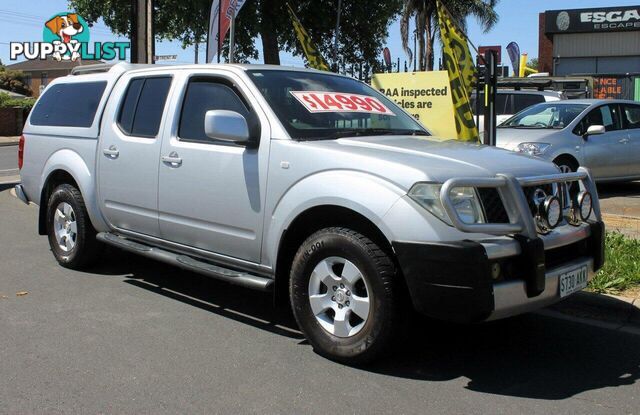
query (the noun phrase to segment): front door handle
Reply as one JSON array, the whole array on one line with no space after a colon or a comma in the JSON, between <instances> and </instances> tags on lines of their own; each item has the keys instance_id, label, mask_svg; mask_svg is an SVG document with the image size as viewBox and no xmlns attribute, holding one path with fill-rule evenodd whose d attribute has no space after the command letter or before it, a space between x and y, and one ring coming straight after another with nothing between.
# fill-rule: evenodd
<instances>
[{"instance_id":1,"label":"front door handle","mask_svg":"<svg viewBox=\"0 0 640 415\"><path fill-rule=\"evenodd\" d=\"M161 159L163 162L171 165L175 167L181 166L182 162L182 158L180 158L178 154L174 151L173 151L168 155L162 156Z\"/></svg>"},{"instance_id":2,"label":"front door handle","mask_svg":"<svg viewBox=\"0 0 640 415\"><path fill-rule=\"evenodd\" d=\"M629 142L629 139L627 138L621 138L619 141L619 143L625 144Z\"/></svg>"},{"instance_id":3,"label":"front door handle","mask_svg":"<svg viewBox=\"0 0 640 415\"><path fill-rule=\"evenodd\" d=\"M119 155L119 150L113 145L112 145L107 149L103 149L103 154L108 157L111 158L117 158Z\"/></svg>"}]
</instances>

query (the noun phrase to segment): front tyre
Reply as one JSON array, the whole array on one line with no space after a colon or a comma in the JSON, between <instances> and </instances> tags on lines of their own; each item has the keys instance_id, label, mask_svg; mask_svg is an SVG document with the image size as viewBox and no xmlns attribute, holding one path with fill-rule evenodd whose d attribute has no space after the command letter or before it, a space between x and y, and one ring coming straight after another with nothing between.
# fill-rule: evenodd
<instances>
[{"instance_id":1,"label":"front tyre","mask_svg":"<svg viewBox=\"0 0 640 415\"><path fill-rule=\"evenodd\" d=\"M300 328L316 352L328 358L350 364L361 364L376 358L390 346L398 325L399 301L395 278L396 270L392 260L380 247L363 235L345 228L327 228L314 233L302 245L294 257L290 280L290 297L294 314Z\"/></svg>"},{"instance_id":2,"label":"front tyre","mask_svg":"<svg viewBox=\"0 0 640 415\"><path fill-rule=\"evenodd\" d=\"M48 238L51 249L55 258L62 266L72 269L79 269L94 263L99 257L101 245L96 239L96 232L91 223L81 193L73 185L63 184L54 189L48 200L46 221Z\"/></svg>"}]
</instances>

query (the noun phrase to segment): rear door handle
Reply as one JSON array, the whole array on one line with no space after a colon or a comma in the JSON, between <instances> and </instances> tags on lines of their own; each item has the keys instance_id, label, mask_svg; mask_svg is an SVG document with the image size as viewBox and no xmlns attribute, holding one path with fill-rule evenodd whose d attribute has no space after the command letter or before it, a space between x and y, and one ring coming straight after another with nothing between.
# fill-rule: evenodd
<instances>
[{"instance_id":1,"label":"rear door handle","mask_svg":"<svg viewBox=\"0 0 640 415\"><path fill-rule=\"evenodd\" d=\"M175 151L173 152L172 152L168 155L162 156L161 159L163 162L171 165L176 167L181 165L182 163L182 157L181 159Z\"/></svg>"},{"instance_id":2,"label":"rear door handle","mask_svg":"<svg viewBox=\"0 0 640 415\"><path fill-rule=\"evenodd\" d=\"M112 145L107 149L103 149L103 154L108 157L111 158L117 158L119 155L119 150L113 145Z\"/></svg>"},{"instance_id":3,"label":"rear door handle","mask_svg":"<svg viewBox=\"0 0 640 415\"><path fill-rule=\"evenodd\" d=\"M629 139L627 138L623 138L619 140L620 143L625 144L629 142Z\"/></svg>"}]
</instances>

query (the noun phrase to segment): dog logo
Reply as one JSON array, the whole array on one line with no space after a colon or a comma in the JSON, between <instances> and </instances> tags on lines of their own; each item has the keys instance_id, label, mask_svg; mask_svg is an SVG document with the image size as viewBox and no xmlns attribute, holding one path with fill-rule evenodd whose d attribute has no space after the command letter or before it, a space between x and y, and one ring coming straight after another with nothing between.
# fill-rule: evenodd
<instances>
[{"instance_id":1,"label":"dog logo","mask_svg":"<svg viewBox=\"0 0 640 415\"><path fill-rule=\"evenodd\" d=\"M88 26L82 17L75 13L61 13L54 16L45 23L45 28L43 32L44 41L52 43L54 46L62 44L65 44L67 53L59 53L60 48L56 48L56 52L53 53L53 58L59 61L64 60L76 61L81 56L76 46L80 43L85 43L89 41L89 33Z\"/></svg>"}]
</instances>

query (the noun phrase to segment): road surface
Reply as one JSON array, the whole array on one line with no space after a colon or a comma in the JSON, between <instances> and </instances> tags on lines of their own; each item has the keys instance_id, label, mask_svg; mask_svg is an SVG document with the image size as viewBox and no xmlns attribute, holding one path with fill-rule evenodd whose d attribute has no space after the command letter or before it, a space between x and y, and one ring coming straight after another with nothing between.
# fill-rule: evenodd
<instances>
[{"instance_id":1,"label":"road surface","mask_svg":"<svg viewBox=\"0 0 640 415\"><path fill-rule=\"evenodd\" d=\"M11 146L0 146L0 180L2 180L2 177L18 175L17 151L18 147L16 144Z\"/></svg>"}]
</instances>

